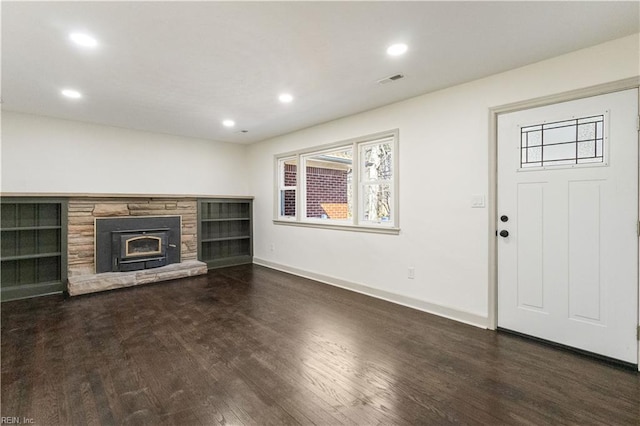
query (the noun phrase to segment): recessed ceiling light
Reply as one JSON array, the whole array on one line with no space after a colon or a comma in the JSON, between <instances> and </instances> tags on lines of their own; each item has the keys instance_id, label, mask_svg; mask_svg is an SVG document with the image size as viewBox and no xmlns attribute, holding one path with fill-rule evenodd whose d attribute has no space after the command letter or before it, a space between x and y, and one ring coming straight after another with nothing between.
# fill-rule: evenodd
<instances>
[{"instance_id":1,"label":"recessed ceiling light","mask_svg":"<svg viewBox=\"0 0 640 426\"><path fill-rule=\"evenodd\" d=\"M76 90L72 89L62 89L61 92L63 96L73 99L78 99L82 97L82 94Z\"/></svg>"},{"instance_id":2,"label":"recessed ceiling light","mask_svg":"<svg viewBox=\"0 0 640 426\"><path fill-rule=\"evenodd\" d=\"M222 122L222 124L226 127L231 127L235 126L235 122L233 120L227 119Z\"/></svg>"},{"instance_id":3,"label":"recessed ceiling light","mask_svg":"<svg viewBox=\"0 0 640 426\"><path fill-rule=\"evenodd\" d=\"M293 98L294 97L290 94L285 93L280 95L279 94L279 98L280 102L284 103L288 103L292 102Z\"/></svg>"},{"instance_id":4,"label":"recessed ceiling light","mask_svg":"<svg viewBox=\"0 0 640 426\"><path fill-rule=\"evenodd\" d=\"M388 47L387 50L387 54L391 55L392 56L398 56L403 54L408 50L408 46L407 45L402 43L397 43L399 44L394 44Z\"/></svg>"},{"instance_id":5,"label":"recessed ceiling light","mask_svg":"<svg viewBox=\"0 0 640 426\"><path fill-rule=\"evenodd\" d=\"M80 33L76 32L69 35L69 39L77 45L82 47L93 48L97 46L97 40L93 37L85 33Z\"/></svg>"}]
</instances>

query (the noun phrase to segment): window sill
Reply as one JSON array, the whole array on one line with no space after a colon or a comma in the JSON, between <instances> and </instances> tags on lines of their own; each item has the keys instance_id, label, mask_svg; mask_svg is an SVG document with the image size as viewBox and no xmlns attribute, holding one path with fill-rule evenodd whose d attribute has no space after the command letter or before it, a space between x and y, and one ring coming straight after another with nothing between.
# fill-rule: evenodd
<instances>
[{"instance_id":1,"label":"window sill","mask_svg":"<svg viewBox=\"0 0 640 426\"><path fill-rule=\"evenodd\" d=\"M370 233L397 235L400 233L400 228L390 227L380 227L356 225L329 224L313 222L305 222L289 220L275 220L274 218L273 223L276 225L297 226L304 227L328 229Z\"/></svg>"}]
</instances>

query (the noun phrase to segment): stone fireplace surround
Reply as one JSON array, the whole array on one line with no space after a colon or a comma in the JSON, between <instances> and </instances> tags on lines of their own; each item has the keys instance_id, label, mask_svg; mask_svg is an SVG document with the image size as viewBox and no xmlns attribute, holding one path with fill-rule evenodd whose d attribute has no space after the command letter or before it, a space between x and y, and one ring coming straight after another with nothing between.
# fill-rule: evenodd
<instances>
[{"instance_id":1,"label":"stone fireplace surround","mask_svg":"<svg viewBox=\"0 0 640 426\"><path fill-rule=\"evenodd\" d=\"M206 264L197 260L197 197L156 196L79 196L68 198L68 291L71 296L197 275L208 273ZM143 216L181 216L181 262L161 267L129 272L111 272L96 274L95 269L95 218L140 217Z\"/></svg>"}]
</instances>

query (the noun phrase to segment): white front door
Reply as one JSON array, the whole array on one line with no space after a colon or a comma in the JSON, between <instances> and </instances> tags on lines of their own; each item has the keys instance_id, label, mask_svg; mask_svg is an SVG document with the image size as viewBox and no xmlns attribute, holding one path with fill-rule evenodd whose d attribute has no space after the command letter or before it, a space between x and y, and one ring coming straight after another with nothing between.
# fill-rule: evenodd
<instances>
[{"instance_id":1,"label":"white front door","mask_svg":"<svg viewBox=\"0 0 640 426\"><path fill-rule=\"evenodd\" d=\"M498 231L503 235L498 237L498 327L503 328L634 364L638 363L636 332L638 321L638 90L634 89L500 115L498 119Z\"/></svg>"}]
</instances>

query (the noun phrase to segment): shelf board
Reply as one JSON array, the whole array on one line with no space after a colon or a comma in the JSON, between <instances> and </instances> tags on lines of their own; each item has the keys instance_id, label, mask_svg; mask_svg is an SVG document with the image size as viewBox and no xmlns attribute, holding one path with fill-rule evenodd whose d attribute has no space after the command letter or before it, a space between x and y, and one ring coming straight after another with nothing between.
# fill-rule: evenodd
<instances>
[{"instance_id":1,"label":"shelf board","mask_svg":"<svg viewBox=\"0 0 640 426\"><path fill-rule=\"evenodd\" d=\"M61 226L28 226L26 227L17 227L1 228L0 231L4 232L5 231L19 231L40 230L58 230L62 228Z\"/></svg>"},{"instance_id":2,"label":"shelf board","mask_svg":"<svg viewBox=\"0 0 640 426\"><path fill-rule=\"evenodd\" d=\"M207 219L203 219L200 221L205 222L217 222L236 221L248 221L251 219L247 217L238 217L236 218L225 218Z\"/></svg>"},{"instance_id":3,"label":"shelf board","mask_svg":"<svg viewBox=\"0 0 640 426\"><path fill-rule=\"evenodd\" d=\"M16 300L26 298L42 296L52 294L57 294L62 293L65 289L65 284L61 281L47 281L49 282L29 283L24 283L3 287L0 296L2 302L12 300Z\"/></svg>"},{"instance_id":4,"label":"shelf board","mask_svg":"<svg viewBox=\"0 0 640 426\"><path fill-rule=\"evenodd\" d=\"M7 261L20 260L40 258L53 257L57 257L61 256L62 252L52 252L48 253L44 253L24 255L12 256L8 256L0 258L0 261Z\"/></svg>"},{"instance_id":5,"label":"shelf board","mask_svg":"<svg viewBox=\"0 0 640 426\"><path fill-rule=\"evenodd\" d=\"M208 269L213 269L222 267L238 265L252 263L252 254L243 254L241 255L236 255L223 258L213 259L200 259L206 263L207 263Z\"/></svg>"},{"instance_id":6,"label":"shelf board","mask_svg":"<svg viewBox=\"0 0 640 426\"><path fill-rule=\"evenodd\" d=\"M237 236L233 237L229 237L211 238L206 238L202 239L203 244L204 243L209 242L228 241L235 240L249 239L252 237L248 236Z\"/></svg>"}]
</instances>

